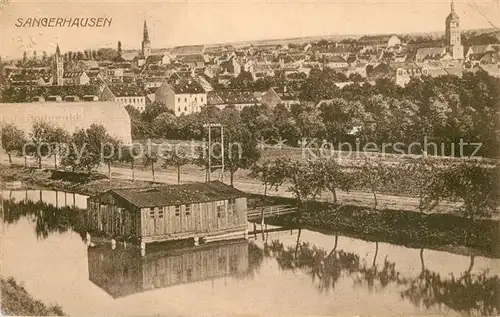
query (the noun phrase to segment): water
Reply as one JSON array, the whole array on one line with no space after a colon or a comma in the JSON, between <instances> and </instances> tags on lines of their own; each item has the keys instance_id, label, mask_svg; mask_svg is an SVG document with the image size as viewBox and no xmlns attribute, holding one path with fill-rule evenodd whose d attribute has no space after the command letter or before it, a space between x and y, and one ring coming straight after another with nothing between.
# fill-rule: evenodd
<instances>
[{"instance_id":1,"label":"water","mask_svg":"<svg viewBox=\"0 0 500 317\"><path fill-rule=\"evenodd\" d=\"M160 246L142 256L137 248L119 245L113 250L109 244L86 246L81 219L82 212L69 209L63 206L86 208L86 196L50 191L42 191L42 201L63 209L31 204L20 209L18 202L26 199L40 201L40 190L2 192L4 200L10 197L16 203L5 206L4 232L2 242L2 276L11 276L23 284L29 293L45 303L59 304L67 314L82 316L106 315L111 316L163 315L174 316L340 316L479 315L494 314L498 306L500 260L481 257L472 257L425 249L413 249L381 242L373 242L297 229L252 236L250 240L225 242L196 247L190 246Z\"/></svg>"}]
</instances>

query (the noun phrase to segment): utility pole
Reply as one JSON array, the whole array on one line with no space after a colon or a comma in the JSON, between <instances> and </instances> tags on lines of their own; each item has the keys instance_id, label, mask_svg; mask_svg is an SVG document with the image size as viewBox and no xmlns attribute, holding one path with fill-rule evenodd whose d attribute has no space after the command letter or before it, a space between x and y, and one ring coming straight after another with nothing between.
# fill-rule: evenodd
<instances>
[{"instance_id":1,"label":"utility pole","mask_svg":"<svg viewBox=\"0 0 500 317\"><path fill-rule=\"evenodd\" d=\"M208 164L207 177L207 181L211 181L211 168L213 167L217 167L221 168L221 180L223 183L224 163L224 131L223 127L224 126L219 123L211 123L207 124L202 125L204 128L208 128ZM212 145L211 132L211 128L220 128L221 134L221 165L212 166Z\"/></svg>"}]
</instances>

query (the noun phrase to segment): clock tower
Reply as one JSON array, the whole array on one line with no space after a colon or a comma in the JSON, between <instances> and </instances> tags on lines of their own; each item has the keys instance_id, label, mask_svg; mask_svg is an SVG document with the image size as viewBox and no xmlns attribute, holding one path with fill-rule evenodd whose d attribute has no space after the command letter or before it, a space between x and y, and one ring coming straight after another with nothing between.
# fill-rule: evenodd
<instances>
[{"instance_id":1,"label":"clock tower","mask_svg":"<svg viewBox=\"0 0 500 317\"><path fill-rule=\"evenodd\" d=\"M460 21L458 16L455 11L454 0L452 0L451 5L451 13L447 16L445 26L445 44L449 53L454 60L460 60L464 58L464 50L463 46L461 42Z\"/></svg>"}]
</instances>

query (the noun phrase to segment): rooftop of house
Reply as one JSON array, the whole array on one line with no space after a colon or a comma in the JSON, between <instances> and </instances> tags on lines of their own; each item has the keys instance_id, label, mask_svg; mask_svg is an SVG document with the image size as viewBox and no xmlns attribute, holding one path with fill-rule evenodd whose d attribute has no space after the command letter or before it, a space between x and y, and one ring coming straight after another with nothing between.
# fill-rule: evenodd
<instances>
[{"instance_id":1,"label":"rooftop of house","mask_svg":"<svg viewBox=\"0 0 500 317\"><path fill-rule=\"evenodd\" d=\"M135 206L141 208L169 206L173 206L196 203L200 203L245 197L246 194L234 188L219 181L212 181L204 183L193 183L178 185L171 185L149 188L110 189L108 192L113 193Z\"/></svg>"},{"instance_id":2,"label":"rooftop of house","mask_svg":"<svg viewBox=\"0 0 500 317\"><path fill-rule=\"evenodd\" d=\"M134 84L112 84L107 86L116 97L135 97L144 96L144 92L142 90L138 85Z\"/></svg>"},{"instance_id":3,"label":"rooftop of house","mask_svg":"<svg viewBox=\"0 0 500 317\"><path fill-rule=\"evenodd\" d=\"M84 72L82 71L75 71L71 72L64 72L63 77L64 78L73 78L82 76Z\"/></svg>"},{"instance_id":4,"label":"rooftop of house","mask_svg":"<svg viewBox=\"0 0 500 317\"><path fill-rule=\"evenodd\" d=\"M341 56L338 55L334 55L329 57L326 59L326 62L333 63L346 63L346 60Z\"/></svg>"},{"instance_id":5,"label":"rooftop of house","mask_svg":"<svg viewBox=\"0 0 500 317\"><path fill-rule=\"evenodd\" d=\"M178 46L173 48L171 52L172 55L183 55L200 54L204 52L205 46L203 45L191 45L187 46Z\"/></svg>"},{"instance_id":6,"label":"rooftop of house","mask_svg":"<svg viewBox=\"0 0 500 317\"><path fill-rule=\"evenodd\" d=\"M418 48L416 51L415 55L415 59L420 60L425 58L434 57L439 58L444 55L446 51L444 47L428 47L424 48Z\"/></svg>"},{"instance_id":7,"label":"rooftop of house","mask_svg":"<svg viewBox=\"0 0 500 317\"><path fill-rule=\"evenodd\" d=\"M228 90L226 91L212 91L207 94L207 104L210 105L235 104L255 104L259 102L255 97L252 92L247 91L233 90Z\"/></svg>"},{"instance_id":8,"label":"rooftop of house","mask_svg":"<svg viewBox=\"0 0 500 317\"><path fill-rule=\"evenodd\" d=\"M206 61L203 55L199 54L190 54L188 55L183 55L178 59L180 60L184 63L205 63Z\"/></svg>"},{"instance_id":9,"label":"rooftop of house","mask_svg":"<svg viewBox=\"0 0 500 317\"><path fill-rule=\"evenodd\" d=\"M358 42L362 43L379 42L386 42L394 35L390 34L392 35L365 35L358 39Z\"/></svg>"},{"instance_id":10,"label":"rooftop of house","mask_svg":"<svg viewBox=\"0 0 500 317\"><path fill-rule=\"evenodd\" d=\"M205 93L205 91L199 82L193 79L191 80L182 80L179 82L171 82L170 85L176 94L196 94Z\"/></svg>"},{"instance_id":11,"label":"rooftop of house","mask_svg":"<svg viewBox=\"0 0 500 317\"><path fill-rule=\"evenodd\" d=\"M161 55L151 55L146 58L146 63L151 64L155 64L161 62L165 56L164 54L159 54Z\"/></svg>"}]
</instances>

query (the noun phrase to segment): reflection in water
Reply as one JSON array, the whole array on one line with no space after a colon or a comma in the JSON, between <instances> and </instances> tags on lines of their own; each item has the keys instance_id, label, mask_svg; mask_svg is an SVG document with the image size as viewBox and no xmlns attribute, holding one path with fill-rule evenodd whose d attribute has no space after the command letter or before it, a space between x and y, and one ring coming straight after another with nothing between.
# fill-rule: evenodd
<instances>
[{"instance_id":1,"label":"reflection in water","mask_svg":"<svg viewBox=\"0 0 500 317\"><path fill-rule=\"evenodd\" d=\"M263 254L273 254L281 270L301 270L311 277L312 281L320 292L332 290L341 276L350 277L358 287L364 285L373 291L376 285L378 291L385 288L391 283L403 289L399 292L402 299L407 299L416 306L423 306L427 308L444 305L456 311L470 315L494 315L500 313L500 278L496 275L491 276L487 270L477 273L471 273L474 262L474 256L471 257L471 262L467 270L457 277L452 274L446 278L425 268L423 257L423 248L421 254L422 273L415 278L402 276L396 269L396 264L385 259L381 268L376 264L377 250L374 257L373 262L369 264L365 261L361 261L357 254L334 250L337 246L329 252L305 242L301 243L298 240L296 246L286 248L278 241L272 241L269 245L264 246ZM375 249L378 250L378 243Z\"/></svg>"},{"instance_id":2,"label":"reflection in water","mask_svg":"<svg viewBox=\"0 0 500 317\"><path fill-rule=\"evenodd\" d=\"M473 255L461 274L440 274L426 267L425 249L420 249L420 260L409 265L418 272L413 276L402 268L407 261L403 257L415 251L407 248L399 248L390 255L401 255L397 265L386 258L380 261L379 242L373 244L373 258L363 257L361 251L355 248L353 252L346 252L338 242L338 234L333 237L324 236L333 247L326 249L320 248L309 242L301 242L306 231L300 229L298 235L285 247L282 241L265 238L260 248L256 243L244 241L232 241L189 247L175 248L162 246L142 257L139 249L130 246L126 249L120 244L113 250L109 244L89 247L84 254L90 280L115 298L152 289L166 288L175 285L195 285L189 283L223 277L250 277L270 279L275 283L284 283L288 278L279 271L287 271L309 276L318 293L313 290L313 294L333 292L341 293L363 294L362 289L369 290L371 295L384 297L389 296L402 300L412 306L430 310L445 307L466 315L494 315L500 312L500 281L498 276L486 271L472 272L476 261ZM75 200L71 199L73 195L46 191L17 191L3 194L4 223L15 225L23 217L33 222L34 233L41 244L50 234L72 231L77 232L83 240L86 232L84 215L85 196L76 195ZM322 297L314 295L310 300L321 305L323 301ZM297 284L298 290L307 288L305 284ZM259 294L255 294L255 300L261 300ZM347 287L345 280L353 281ZM271 263L278 265L270 268ZM59 238L66 239L66 235ZM27 249L26 254L32 251Z\"/></svg>"},{"instance_id":3,"label":"reflection in water","mask_svg":"<svg viewBox=\"0 0 500 317\"><path fill-rule=\"evenodd\" d=\"M42 239L48 238L49 234L58 232L63 233L72 230L78 233L84 239L86 234L85 219L85 213L79 208L71 206L57 207L51 204L48 204L42 201L23 200L18 202L13 198L9 199L3 199L4 222L11 224L15 223L21 218L25 217L32 220L36 223L35 230L37 238Z\"/></svg>"},{"instance_id":4,"label":"reflection in water","mask_svg":"<svg viewBox=\"0 0 500 317\"><path fill-rule=\"evenodd\" d=\"M126 248L119 246L114 249L108 243L88 248L89 279L115 298L148 290L224 277L245 277L249 269L249 256L247 240L235 240L223 242L213 243L193 247L181 248L168 248L141 256L140 249L133 247Z\"/></svg>"}]
</instances>

